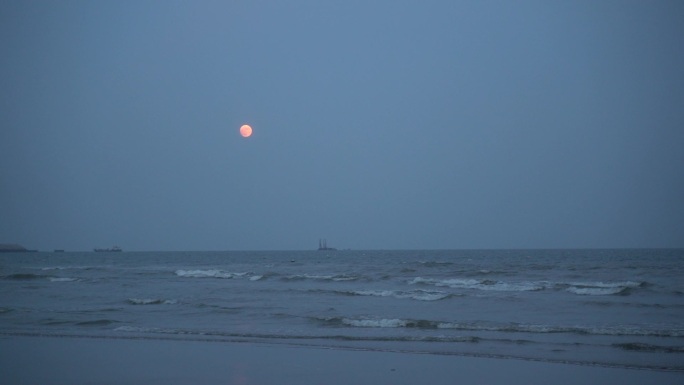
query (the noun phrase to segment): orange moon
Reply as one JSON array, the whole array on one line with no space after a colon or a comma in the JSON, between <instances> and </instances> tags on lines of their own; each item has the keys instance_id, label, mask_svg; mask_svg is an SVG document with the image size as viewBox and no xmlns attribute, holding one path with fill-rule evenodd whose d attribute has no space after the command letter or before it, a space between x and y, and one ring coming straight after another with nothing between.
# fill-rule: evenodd
<instances>
[{"instance_id":1,"label":"orange moon","mask_svg":"<svg viewBox=\"0 0 684 385\"><path fill-rule=\"evenodd\" d=\"M252 134L252 127L246 124L240 127L240 135L246 138L251 136Z\"/></svg>"}]
</instances>

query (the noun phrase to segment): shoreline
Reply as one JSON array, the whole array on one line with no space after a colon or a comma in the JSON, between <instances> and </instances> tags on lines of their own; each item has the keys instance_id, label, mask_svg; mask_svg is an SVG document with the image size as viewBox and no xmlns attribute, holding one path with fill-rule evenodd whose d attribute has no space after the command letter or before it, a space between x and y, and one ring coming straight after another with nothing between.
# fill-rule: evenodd
<instances>
[{"instance_id":1,"label":"shoreline","mask_svg":"<svg viewBox=\"0 0 684 385\"><path fill-rule=\"evenodd\" d=\"M556 384L617 383L624 385L651 383L673 384L684 382L684 372L665 371L569 364L531 360L362 350L253 342L138 338L120 337L106 338L83 336L13 335L0 333L0 370L3 374L3 382L14 384L139 384L229 384L244 385L253 384L344 385L348 384L407 385L426 383L436 385L460 382L471 384Z\"/></svg>"},{"instance_id":2,"label":"shoreline","mask_svg":"<svg viewBox=\"0 0 684 385\"><path fill-rule=\"evenodd\" d=\"M17 337L63 339L110 340L137 341L150 341L191 342L213 344L245 344L257 346L310 349L315 350L337 350L342 351L405 354L486 359L509 361L534 362L544 364L555 364L571 366L593 367L611 369L680 373L684 375L684 369L661 366L636 366L627 364L564 360L562 359L539 358L492 353L444 352L399 349L345 345L337 345L296 342L292 339L285 342L263 339L257 336L250 337L237 335L230 337L213 337L209 334L164 336L160 335L153 336L147 335L100 335L57 333L23 332L0 332L0 339L4 337Z\"/></svg>"}]
</instances>

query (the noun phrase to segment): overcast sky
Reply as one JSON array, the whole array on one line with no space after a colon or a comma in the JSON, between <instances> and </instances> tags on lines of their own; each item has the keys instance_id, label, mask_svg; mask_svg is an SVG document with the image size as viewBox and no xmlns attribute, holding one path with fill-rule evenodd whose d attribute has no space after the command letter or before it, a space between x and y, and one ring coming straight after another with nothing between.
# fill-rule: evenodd
<instances>
[{"instance_id":1,"label":"overcast sky","mask_svg":"<svg viewBox=\"0 0 684 385\"><path fill-rule=\"evenodd\" d=\"M198 1L116 1L0 1L0 243L18 243L33 249L87 250L116 244L127 250L268 250L316 248L320 237L336 248L385 249L627 247L684 247L684 2L678 1ZM247 140L239 135L239 126L251 123L255 133Z\"/></svg>"}]
</instances>

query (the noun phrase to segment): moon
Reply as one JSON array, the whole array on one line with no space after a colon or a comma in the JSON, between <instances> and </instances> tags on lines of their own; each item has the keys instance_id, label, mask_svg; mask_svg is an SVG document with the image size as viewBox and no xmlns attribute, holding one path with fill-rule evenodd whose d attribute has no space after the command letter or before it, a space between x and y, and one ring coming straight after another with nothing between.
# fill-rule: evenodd
<instances>
[{"instance_id":1,"label":"moon","mask_svg":"<svg viewBox=\"0 0 684 385\"><path fill-rule=\"evenodd\" d=\"M240 127L240 135L245 138L250 137L252 134L252 127L249 125L245 124Z\"/></svg>"}]
</instances>

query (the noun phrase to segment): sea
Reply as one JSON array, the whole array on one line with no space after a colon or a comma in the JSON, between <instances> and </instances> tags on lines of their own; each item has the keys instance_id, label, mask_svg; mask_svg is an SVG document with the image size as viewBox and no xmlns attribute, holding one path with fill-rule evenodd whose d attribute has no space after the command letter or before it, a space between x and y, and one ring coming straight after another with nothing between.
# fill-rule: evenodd
<instances>
[{"instance_id":1,"label":"sea","mask_svg":"<svg viewBox=\"0 0 684 385\"><path fill-rule=\"evenodd\" d=\"M579 250L447 250L297 251L4 253L0 255L0 336L46 336L69 338L134 339L205 341L209 343L265 343L341 349L481 357L664 371L684 371L684 249L583 249Z\"/></svg>"}]
</instances>

